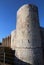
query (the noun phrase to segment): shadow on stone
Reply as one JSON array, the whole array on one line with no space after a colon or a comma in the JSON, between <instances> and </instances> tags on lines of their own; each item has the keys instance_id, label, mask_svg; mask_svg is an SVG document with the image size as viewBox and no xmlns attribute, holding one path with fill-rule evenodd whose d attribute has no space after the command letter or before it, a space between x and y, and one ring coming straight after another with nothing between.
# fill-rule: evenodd
<instances>
[{"instance_id":1,"label":"shadow on stone","mask_svg":"<svg viewBox=\"0 0 44 65\"><path fill-rule=\"evenodd\" d=\"M14 61L14 65L32 65L19 59L15 56Z\"/></svg>"},{"instance_id":2,"label":"shadow on stone","mask_svg":"<svg viewBox=\"0 0 44 65\"><path fill-rule=\"evenodd\" d=\"M22 61L16 57L15 58L15 63L14 61L15 65L32 65L28 63L27 63L23 61Z\"/></svg>"}]
</instances>

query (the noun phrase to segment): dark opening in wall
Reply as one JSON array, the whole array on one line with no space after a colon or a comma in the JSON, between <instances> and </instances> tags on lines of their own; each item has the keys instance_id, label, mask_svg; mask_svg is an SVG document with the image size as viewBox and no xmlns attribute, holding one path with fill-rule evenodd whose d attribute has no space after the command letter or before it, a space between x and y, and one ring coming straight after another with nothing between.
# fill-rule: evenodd
<instances>
[{"instance_id":1,"label":"dark opening in wall","mask_svg":"<svg viewBox=\"0 0 44 65\"><path fill-rule=\"evenodd\" d=\"M30 43L29 39L28 42L29 43Z\"/></svg>"},{"instance_id":2,"label":"dark opening in wall","mask_svg":"<svg viewBox=\"0 0 44 65\"><path fill-rule=\"evenodd\" d=\"M30 30L27 32L30 33Z\"/></svg>"},{"instance_id":3,"label":"dark opening in wall","mask_svg":"<svg viewBox=\"0 0 44 65\"><path fill-rule=\"evenodd\" d=\"M29 25L26 26L29 27Z\"/></svg>"}]
</instances>

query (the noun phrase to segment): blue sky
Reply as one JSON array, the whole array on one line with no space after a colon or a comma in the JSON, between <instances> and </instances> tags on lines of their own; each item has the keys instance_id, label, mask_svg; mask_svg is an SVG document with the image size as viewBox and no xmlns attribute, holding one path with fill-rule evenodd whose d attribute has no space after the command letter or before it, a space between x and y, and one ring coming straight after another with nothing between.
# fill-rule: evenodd
<instances>
[{"instance_id":1,"label":"blue sky","mask_svg":"<svg viewBox=\"0 0 44 65\"><path fill-rule=\"evenodd\" d=\"M44 0L0 0L0 42L2 39L3 38L7 36L11 33L12 30L16 29L16 16L17 10L24 4L28 4L26 3L33 4L34 4L38 6L39 14L39 18L40 24L43 28L44 26Z\"/></svg>"}]
</instances>

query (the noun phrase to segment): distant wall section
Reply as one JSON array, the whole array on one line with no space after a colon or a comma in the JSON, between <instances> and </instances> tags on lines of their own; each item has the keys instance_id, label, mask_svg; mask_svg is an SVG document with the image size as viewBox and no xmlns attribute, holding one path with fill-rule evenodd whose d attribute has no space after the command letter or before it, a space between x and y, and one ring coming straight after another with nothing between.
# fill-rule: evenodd
<instances>
[{"instance_id":1,"label":"distant wall section","mask_svg":"<svg viewBox=\"0 0 44 65\"><path fill-rule=\"evenodd\" d=\"M7 47L11 47L11 35L7 36L7 37L2 39L2 46Z\"/></svg>"},{"instance_id":2,"label":"distant wall section","mask_svg":"<svg viewBox=\"0 0 44 65\"><path fill-rule=\"evenodd\" d=\"M11 47L14 51L15 50L16 40L16 30L13 30L11 33Z\"/></svg>"}]
</instances>

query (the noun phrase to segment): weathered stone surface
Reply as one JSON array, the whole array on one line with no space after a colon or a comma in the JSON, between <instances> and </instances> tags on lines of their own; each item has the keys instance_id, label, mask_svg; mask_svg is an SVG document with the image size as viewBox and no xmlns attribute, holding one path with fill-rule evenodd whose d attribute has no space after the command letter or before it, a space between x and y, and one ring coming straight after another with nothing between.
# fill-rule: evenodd
<instances>
[{"instance_id":1,"label":"weathered stone surface","mask_svg":"<svg viewBox=\"0 0 44 65\"><path fill-rule=\"evenodd\" d=\"M2 39L2 46L7 47L11 47L11 35L8 36Z\"/></svg>"},{"instance_id":2,"label":"weathered stone surface","mask_svg":"<svg viewBox=\"0 0 44 65\"><path fill-rule=\"evenodd\" d=\"M13 30L11 34L11 47L14 51L15 50L16 40L16 30Z\"/></svg>"},{"instance_id":3,"label":"weathered stone surface","mask_svg":"<svg viewBox=\"0 0 44 65\"><path fill-rule=\"evenodd\" d=\"M33 65L37 65L38 64L38 65L42 65L42 51L41 51L42 49L41 49L41 37L40 37L39 20L38 20L38 10L37 7L35 5L29 5L28 4L21 7L21 8L18 10L18 12L17 12L17 26L16 26L16 44L15 44L16 46L15 46L15 51L17 52L15 54L16 57L23 61ZM38 49L36 50L36 49ZM34 50L33 50L34 49ZM41 50L40 49L41 49ZM36 54L35 54L36 53Z\"/></svg>"}]
</instances>

